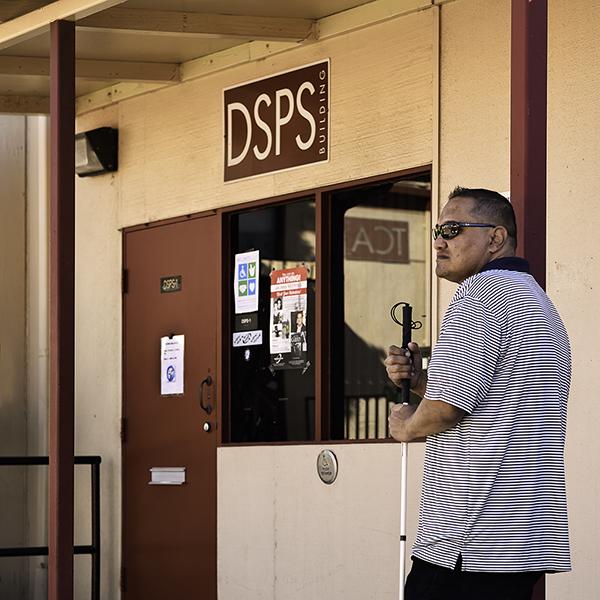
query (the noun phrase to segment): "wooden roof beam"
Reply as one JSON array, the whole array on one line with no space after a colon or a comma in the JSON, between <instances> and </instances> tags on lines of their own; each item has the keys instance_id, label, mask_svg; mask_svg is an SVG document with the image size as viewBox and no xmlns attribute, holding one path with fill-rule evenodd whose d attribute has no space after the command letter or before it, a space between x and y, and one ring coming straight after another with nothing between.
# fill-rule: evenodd
<instances>
[{"instance_id":1,"label":"wooden roof beam","mask_svg":"<svg viewBox=\"0 0 600 600\"><path fill-rule=\"evenodd\" d=\"M50 114L50 106L49 97L28 96L18 95L2 95L0 98L0 114L38 115Z\"/></svg>"},{"instance_id":2,"label":"wooden roof beam","mask_svg":"<svg viewBox=\"0 0 600 600\"><path fill-rule=\"evenodd\" d=\"M61 20L75 20L83 18L121 3L126 0L58 0L52 3L0 24L0 50L11 46L49 31L51 22Z\"/></svg>"},{"instance_id":3,"label":"wooden roof beam","mask_svg":"<svg viewBox=\"0 0 600 600\"><path fill-rule=\"evenodd\" d=\"M180 81L179 65L174 63L140 62L93 60L77 59L76 64L76 77L79 79L96 80L176 83ZM50 62L48 58L9 56L0 55L0 75L33 76L50 76Z\"/></svg>"},{"instance_id":4,"label":"wooden roof beam","mask_svg":"<svg viewBox=\"0 0 600 600\"><path fill-rule=\"evenodd\" d=\"M275 40L299 42L314 38L315 21L309 19L209 14L127 8L112 8L80 20L77 24L79 28L95 29L133 33L151 33L169 35L181 35L212 38L233 38L265 40Z\"/></svg>"}]
</instances>

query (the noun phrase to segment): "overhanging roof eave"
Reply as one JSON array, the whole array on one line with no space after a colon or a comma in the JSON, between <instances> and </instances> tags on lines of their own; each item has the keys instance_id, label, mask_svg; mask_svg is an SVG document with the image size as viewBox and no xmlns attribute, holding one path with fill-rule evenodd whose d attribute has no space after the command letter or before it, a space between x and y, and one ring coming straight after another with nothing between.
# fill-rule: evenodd
<instances>
[{"instance_id":1,"label":"overhanging roof eave","mask_svg":"<svg viewBox=\"0 0 600 600\"><path fill-rule=\"evenodd\" d=\"M52 3L0 24L0 50L4 49L31 38L48 32L52 22L60 20L77 20L94 14L124 2L126 0L58 0Z\"/></svg>"}]
</instances>

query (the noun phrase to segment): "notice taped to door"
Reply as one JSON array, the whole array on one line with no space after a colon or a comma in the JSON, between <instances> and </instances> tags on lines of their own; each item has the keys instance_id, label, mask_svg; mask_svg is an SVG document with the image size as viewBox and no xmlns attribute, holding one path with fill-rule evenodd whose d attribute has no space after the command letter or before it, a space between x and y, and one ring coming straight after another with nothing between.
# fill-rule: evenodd
<instances>
[{"instance_id":1,"label":"notice taped to door","mask_svg":"<svg viewBox=\"0 0 600 600\"><path fill-rule=\"evenodd\" d=\"M184 349L185 335L174 335L161 337L161 395L184 394Z\"/></svg>"},{"instance_id":2,"label":"notice taped to door","mask_svg":"<svg viewBox=\"0 0 600 600\"><path fill-rule=\"evenodd\" d=\"M304 369L307 365L308 350L307 345L307 293L308 271L306 267L297 267L288 269L275 270L271 273L270 343L271 366L275 369Z\"/></svg>"}]
</instances>

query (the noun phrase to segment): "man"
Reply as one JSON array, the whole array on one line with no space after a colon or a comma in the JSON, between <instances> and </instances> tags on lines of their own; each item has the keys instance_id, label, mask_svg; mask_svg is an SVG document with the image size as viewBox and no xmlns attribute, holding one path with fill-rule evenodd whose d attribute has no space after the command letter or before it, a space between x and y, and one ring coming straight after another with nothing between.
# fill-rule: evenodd
<instances>
[{"instance_id":1,"label":"man","mask_svg":"<svg viewBox=\"0 0 600 600\"><path fill-rule=\"evenodd\" d=\"M299 311L295 313L295 328L294 332L297 333L302 333L306 331L306 327L304 321L304 315L303 311Z\"/></svg>"},{"instance_id":2,"label":"man","mask_svg":"<svg viewBox=\"0 0 600 600\"><path fill-rule=\"evenodd\" d=\"M405 586L405 600L530 600L534 585L544 572L569 571L570 563L564 470L564 449L567 403L571 372L569 340L560 317L548 297L528 273L526 261L516 257L516 225L512 206L502 195L488 190L456 188L450 195L433 232L437 276L460 284L446 312L426 376L417 344L409 344L410 353L392 345L385 362L389 378L400 387L403 379L410 378L412 390L424 399L418 406L394 405L389 418L391 436L400 442L428 436L418 532L413 549L413 565Z\"/></svg>"}]
</instances>

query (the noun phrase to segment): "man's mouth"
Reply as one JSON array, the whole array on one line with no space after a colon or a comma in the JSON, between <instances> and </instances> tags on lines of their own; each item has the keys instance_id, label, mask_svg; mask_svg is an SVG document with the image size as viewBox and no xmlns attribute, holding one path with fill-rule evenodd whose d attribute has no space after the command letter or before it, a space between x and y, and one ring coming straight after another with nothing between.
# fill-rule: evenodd
<instances>
[{"instance_id":1,"label":"man's mouth","mask_svg":"<svg viewBox=\"0 0 600 600\"><path fill-rule=\"evenodd\" d=\"M449 258L447 255L437 254L436 256L436 260L445 260Z\"/></svg>"}]
</instances>

